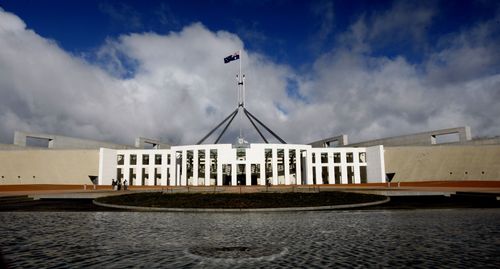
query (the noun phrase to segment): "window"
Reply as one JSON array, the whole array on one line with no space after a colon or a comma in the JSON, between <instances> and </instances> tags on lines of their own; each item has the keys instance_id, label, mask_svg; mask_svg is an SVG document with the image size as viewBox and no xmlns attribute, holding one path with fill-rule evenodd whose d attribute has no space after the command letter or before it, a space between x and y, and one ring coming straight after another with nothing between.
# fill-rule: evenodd
<instances>
[{"instance_id":1,"label":"window","mask_svg":"<svg viewBox=\"0 0 500 269\"><path fill-rule=\"evenodd\" d=\"M162 156L160 154L156 154L155 157L155 165L161 165L162 161Z\"/></svg>"},{"instance_id":2,"label":"window","mask_svg":"<svg viewBox=\"0 0 500 269\"><path fill-rule=\"evenodd\" d=\"M359 162L362 163L366 163L366 153L364 152L360 152L359 155Z\"/></svg>"},{"instance_id":3,"label":"window","mask_svg":"<svg viewBox=\"0 0 500 269\"><path fill-rule=\"evenodd\" d=\"M354 167L352 166L348 166L347 169L347 176L348 184L354 184Z\"/></svg>"},{"instance_id":4,"label":"window","mask_svg":"<svg viewBox=\"0 0 500 269\"><path fill-rule=\"evenodd\" d=\"M129 185L133 186L136 178L136 168L129 168Z\"/></svg>"},{"instance_id":5,"label":"window","mask_svg":"<svg viewBox=\"0 0 500 269\"><path fill-rule=\"evenodd\" d=\"M236 155L237 160L243 161L246 160L246 150L243 148L238 148L236 151L236 153L237 157Z\"/></svg>"},{"instance_id":6,"label":"window","mask_svg":"<svg viewBox=\"0 0 500 269\"><path fill-rule=\"evenodd\" d=\"M340 153L334 153L334 163L340 163L341 161L341 157Z\"/></svg>"},{"instance_id":7,"label":"window","mask_svg":"<svg viewBox=\"0 0 500 269\"><path fill-rule=\"evenodd\" d=\"M341 168L337 166L335 166L334 169L335 180L335 184L339 184L343 183L341 181L342 174L341 176Z\"/></svg>"},{"instance_id":8,"label":"window","mask_svg":"<svg viewBox=\"0 0 500 269\"><path fill-rule=\"evenodd\" d=\"M137 163L137 155L133 154L131 155L130 156L130 165L136 165Z\"/></svg>"},{"instance_id":9,"label":"window","mask_svg":"<svg viewBox=\"0 0 500 269\"><path fill-rule=\"evenodd\" d=\"M328 163L328 154L326 153L321 153L321 163Z\"/></svg>"},{"instance_id":10,"label":"window","mask_svg":"<svg viewBox=\"0 0 500 269\"><path fill-rule=\"evenodd\" d=\"M317 184L316 181L316 169L314 166L312 169L313 174L312 172L312 178L313 176L312 181L313 179L313 184Z\"/></svg>"},{"instance_id":11,"label":"window","mask_svg":"<svg viewBox=\"0 0 500 269\"><path fill-rule=\"evenodd\" d=\"M360 166L360 183L367 183L367 167L365 166Z\"/></svg>"},{"instance_id":12,"label":"window","mask_svg":"<svg viewBox=\"0 0 500 269\"><path fill-rule=\"evenodd\" d=\"M278 184L283 184L285 183L284 180L285 171L284 166L285 162L284 155L284 149L278 149L277 152L277 172L279 180Z\"/></svg>"},{"instance_id":13,"label":"window","mask_svg":"<svg viewBox=\"0 0 500 269\"><path fill-rule=\"evenodd\" d=\"M351 152L347 153L346 154L347 163L353 163L353 153Z\"/></svg>"},{"instance_id":14,"label":"window","mask_svg":"<svg viewBox=\"0 0 500 269\"><path fill-rule=\"evenodd\" d=\"M265 177L267 181L267 184L270 184L272 179L273 174L272 165L272 149L265 149Z\"/></svg>"},{"instance_id":15,"label":"window","mask_svg":"<svg viewBox=\"0 0 500 269\"><path fill-rule=\"evenodd\" d=\"M316 157L315 159L316 155L315 153L312 153L312 163L315 163L316 161Z\"/></svg>"},{"instance_id":16,"label":"window","mask_svg":"<svg viewBox=\"0 0 500 269\"><path fill-rule=\"evenodd\" d=\"M187 179L192 179L193 177L193 173L194 169L193 164L193 159L194 155L193 154L193 150L189 150L187 151L186 152L186 158L187 164L186 171ZM189 183L188 184L189 186Z\"/></svg>"},{"instance_id":17,"label":"window","mask_svg":"<svg viewBox=\"0 0 500 269\"><path fill-rule=\"evenodd\" d=\"M329 184L329 176L328 167L324 166L322 168L322 184Z\"/></svg>"},{"instance_id":18,"label":"window","mask_svg":"<svg viewBox=\"0 0 500 269\"><path fill-rule=\"evenodd\" d=\"M292 149L290 150L289 151L289 171L290 177L292 184L296 184L297 183L293 181L296 177L296 151Z\"/></svg>"},{"instance_id":19,"label":"window","mask_svg":"<svg viewBox=\"0 0 500 269\"><path fill-rule=\"evenodd\" d=\"M117 164L119 165L123 165L124 163L124 155L122 154L118 155L117 156Z\"/></svg>"},{"instance_id":20,"label":"window","mask_svg":"<svg viewBox=\"0 0 500 269\"><path fill-rule=\"evenodd\" d=\"M256 185L258 184L258 180L256 179L260 178L260 164L251 164L251 185Z\"/></svg>"},{"instance_id":21,"label":"window","mask_svg":"<svg viewBox=\"0 0 500 269\"><path fill-rule=\"evenodd\" d=\"M206 161L205 154L205 150L198 150L198 177L204 179L205 177L205 167Z\"/></svg>"},{"instance_id":22,"label":"window","mask_svg":"<svg viewBox=\"0 0 500 269\"><path fill-rule=\"evenodd\" d=\"M212 149L208 152L210 152L210 185L216 185L217 173L217 149Z\"/></svg>"},{"instance_id":23,"label":"window","mask_svg":"<svg viewBox=\"0 0 500 269\"><path fill-rule=\"evenodd\" d=\"M147 182L149 178L149 170L145 168L142 168L142 172L141 185L143 186L147 185Z\"/></svg>"},{"instance_id":24,"label":"window","mask_svg":"<svg viewBox=\"0 0 500 269\"><path fill-rule=\"evenodd\" d=\"M143 156L142 154L142 164L145 165L149 165L149 155L144 154Z\"/></svg>"}]
</instances>

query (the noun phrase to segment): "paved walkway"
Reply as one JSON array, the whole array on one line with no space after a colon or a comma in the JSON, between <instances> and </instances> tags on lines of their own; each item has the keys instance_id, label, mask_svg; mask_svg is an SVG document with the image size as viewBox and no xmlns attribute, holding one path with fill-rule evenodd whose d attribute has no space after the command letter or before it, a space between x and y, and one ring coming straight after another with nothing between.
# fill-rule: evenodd
<instances>
[{"instance_id":1,"label":"paved walkway","mask_svg":"<svg viewBox=\"0 0 500 269\"><path fill-rule=\"evenodd\" d=\"M457 181L455 182L419 182L387 183L361 184L335 185L309 185L275 186L270 187L262 186L202 186L194 187L136 186L130 187L128 192L160 191L173 193L196 192L231 193L274 192L308 192L331 191L346 191L379 194L389 196L441 195L449 195L458 192L498 193L500 197L500 181ZM94 185L0 185L0 196L28 195L36 199L44 198L79 199L91 199L103 196L116 195L125 193L125 191L113 191L111 186L96 186L94 190Z\"/></svg>"}]
</instances>

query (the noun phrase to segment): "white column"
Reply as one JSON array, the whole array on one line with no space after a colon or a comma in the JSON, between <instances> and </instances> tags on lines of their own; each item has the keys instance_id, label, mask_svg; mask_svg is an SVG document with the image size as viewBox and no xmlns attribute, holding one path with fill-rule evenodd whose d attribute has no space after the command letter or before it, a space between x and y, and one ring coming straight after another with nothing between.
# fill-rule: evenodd
<instances>
[{"instance_id":1,"label":"white column","mask_svg":"<svg viewBox=\"0 0 500 269\"><path fill-rule=\"evenodd\" d=\"M217 167L217 186L222 186L222 165L220 160L218 158Z\"/></svg>"},{"instance_id":2,"label":"white column","mask_svg":"<svg viewBox=\"0 0 500 269\"><path fill-rule=\"evenodd\" d=\"M154 184L154 176L155 178L154 171L154 165L152 165L151 158L149 159L149 165L145 168L149 171L148 175L148 178L146 182L146 185L151 186L155 185Z\"/></svg>"},{"instance_id":3,"label":"white column","mask_svg":"<svg viewBox=\"0 0 500 269\"><path fill-rule=\"evenodd\" d=\"M246 186L250 186L251 184L251 164L247 161L245 164L245 172L246 182Z\"/></svg>"},{"instance_id":4,"label":"white column","mask_svg":"<svg viewBox=\"0 0 500 269\"><path fill-rule=\"evenodd\" d=\"M306 158L307 162L307 170L306 177L307 185L313 185L314 181L313 180L313 170L312 155L314 152L309 151ZM316 155L316 153L314 154ZM318 156L314 156L316 157Z\"/></svg>"},{"instance_id":5,"label":"white column","mask_svg":"<svg viewBox=\"0 0 500 269\"><path fill-rule=\"evenodd\" d=\"M199 150L195 149L193 151L193 180L192 182L193 186L197 186L198 184L198 165L199 167L198 158L198 151Z\"/></svg>"},{"instance_id":6,"label":"white column","mask_svg":"<svg viewBox=\"0 0 500 269\"><path fill-rule=\"evenodd\" d=\"M237 172L236 167L237 169L237 164L229 164L231 167L231 184L232 186L236 186L237 184Z\"/></svg>"},{"instance_id":7,"label":"white column","mask_svg":"<svg viewBox=\"0 0 500 269\"><path fill-rule=\"evenodd\" d=\"M329 184L335 184L334 168L333 164L334 164L333 156L333 152L328 152L328 172L329 176L328 178Z\"/></svg>"},{"instance_id":8,"label":"white column","mask_svg":"<svg viewBox=\"0 0 500 269\"><path fill-rule=\"evenodd\" d=\"M341 163L340 161L341 167L341 180L342 184L346 184L348 183L347 172L346 152L341 152L340 156L341 158Z\"/></svg>"},{"instance_id":9,"label":"white column","mask_svg":"<svg viewBox=\"0 0 500 269\"><path fill-rule=\"evenodd\" d=\"M284 151L284 160L283 160L285 172L284 175L285 175L285 179L284 181L285 185L290 185L290 175L289 170L290 172L289 165L289 151L290 149L285 148Z\"/></svg>"},{"instance_id":10,"label":"white column","mask_svg":"<svg viewBox=\"0 0 500 269\"><path fill-rule=\"evenodd\" d=\"M136 178L134 183L136 183L133 185L140 186L142 185L142 166L140 161L139 163L139 156L137 156L137 164L135 168L136 168Z\"/></svg>"},{"instance_id":11,"label":"white column","mask_svg":"<svg viewBox=\"0 0 500 269\"><path fill-rule=\"evenodd\" d=\"M354 183L359 184L360 184L360 177L359 160L359 152L355 151L353 151L353 155L354 175Z\"/></svg>"},{"instance_id":12,"label":"white column","mask_svg":"<svg viewBox=\"0 0 500 269\"><path fill-rule=\"evenodd\" d=\"M276 148L272 148L272 184L274 185L278 185L278 177L277 160L277 150Z\"/></svg>"},{"instance_id":13,"label":"white column","mask_svg":"<svg viewBox=\"0 0 500 269\"><path fill-rule=\"evenodd\" d=\"M317 186L319 184L323 184L322 177L322 167L321 163L315 166L316 172L316 182ZM317 155L316 158L318 157Z\"/></svg>"},{"instance_id":14,"label":"white column","mask_svg":"<svg viewBox=\"0 0 500 269\"><path fill-rule=\"evenodd\" d=\"M167 172L168 166L164 165L162 165L160 169L161 169L161 174L160 185L162 186L166 186L167 184Z\"/></svg>"},{"instance_id":15,"label":"white column","mask_svg":"<svg viewBox=\"0 0 500 269\"><path fill-rule=\"evenodd\" d=\"M130 166L128 165L124 165L122 171L123 171L123 175L122 184L124 184L124 182L126 179L129 185L130 183L129 177L130 173Z\"/></svg>"},{"instance_id":16,"label":"white column","mask_svg":"<svg viewBox=\"0 0 500 269\"><path fill-rule=\"evenodd\" d=\"M296 159L296 183L297 185L301 185L301 181L302 177L301 172L301 158L300 151L298 148L295 153Z\"/></svg>"},{"instance_id":17,"label":"white column","mask_svg":"<svg viewBox=\"0 0 500 269\"><path fill-rule=\"evenodd\" d=\"M265 161L264 163L260 163L260 175L259 184L263 186L267 185L266 184L265 171Z\"/></svg>"},{"instance_id":18,"label":"white column","mask_svg":"<svg viewBox=\"0 0 500 269\"><path fill-rule=\"evenodd\" d=\"M161 173L160 179L160 183L158 183L162 186L166 186L167 184L167 158L167 154L161 154L161 160L160 175Z\"/></svg>"}]
</instances>

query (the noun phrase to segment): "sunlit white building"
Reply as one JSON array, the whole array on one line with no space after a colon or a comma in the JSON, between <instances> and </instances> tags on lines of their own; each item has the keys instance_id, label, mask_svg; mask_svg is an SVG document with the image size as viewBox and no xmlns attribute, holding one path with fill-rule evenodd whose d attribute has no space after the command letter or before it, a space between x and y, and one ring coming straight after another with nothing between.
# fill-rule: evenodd
<instances>
[{"instance_id":1,"label":"sunlit white building","mask_svg":"<svg viewBox=\"0 0 500 269\"><path fill-rule=\"evenodd\" d=\"M314 148L309 145L289 144L246 144L246 146L237 146L229 144L198 145L174 146L169 149L111 149L101 148L99 159L99 185L109 185L116 179L134 186L184 186L263 185L269 184L276 185L346 184L362 183L385 182L385 176L383 146L350 148L346 147L338 148Z\"/></svg>"}]
</instances>

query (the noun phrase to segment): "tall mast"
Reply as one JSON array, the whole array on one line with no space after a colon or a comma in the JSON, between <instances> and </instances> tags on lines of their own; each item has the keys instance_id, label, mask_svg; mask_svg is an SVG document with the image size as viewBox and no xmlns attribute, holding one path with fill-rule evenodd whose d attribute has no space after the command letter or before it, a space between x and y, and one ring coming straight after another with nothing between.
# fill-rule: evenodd
<instances>
[{"instance_id":1,"label":"tall mast","mask_svg":"<svg viewBox=\"0 0 500 269\"><path fill-rule=\"evenodd\" d=\"M244 92L243 90L244 86L244 82L242 74L242 55L241 50L238 51L239 57L239 66L238 85L238 94L240 98L238 101L238 109L244 108L245 104L244 103L245 98L244 97ZM242 128L243 116L241 112L240 116L239 129L239 139L243 139L243 135Z\"/></svg>"},{"instance_id":2,"label":"tall mast","mask_svg":"<svg viewBox=\"0 0 500 269\"><path fill-rule=\"evenodd\" d=\"M257 124L261 126L283 144L286 144L286 142L274 133L271 129L266 126L258 119L245 108L245 76L242 72L242 50L238 50L238 52L228 56L224 58L224 63L226 64L235 60L239 60L239 71L236 76L238 96L237 101L237 108L197 143L198 145L202 143L218 129L224 125L223 129L215 141L215 144L217 144L226 131L233 120L239 112L241 112L240 117L239 129L240 133L238 139L238 144L242 145L248 143L244 140L243 135L242 123L243 119L243 113L247 117L252 125L264 141L266 144L269 141L265 138L263 133L258 128Z\"/></svg>"}]
</instances>

